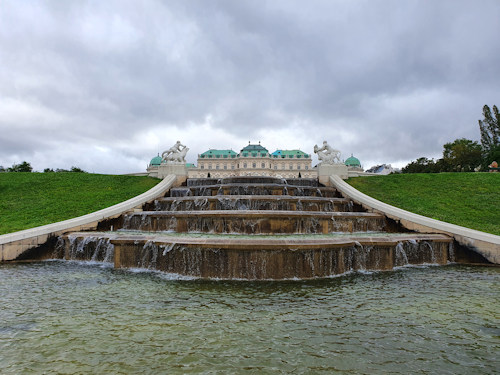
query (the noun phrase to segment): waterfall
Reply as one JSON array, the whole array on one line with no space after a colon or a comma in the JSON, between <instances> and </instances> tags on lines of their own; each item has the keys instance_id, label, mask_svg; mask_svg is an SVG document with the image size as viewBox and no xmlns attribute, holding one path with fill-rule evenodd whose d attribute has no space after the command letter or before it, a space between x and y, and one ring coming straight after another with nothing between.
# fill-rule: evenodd
<instances>
[{"instance_id":1,"label":"waterfall","mask_svg":"<svg viewBox=\"0 0 500 375\"><path fill-rule=\"evenodd\" d=\"M456 262L456 258L454 244L455 243L451 242L448 245L448 260L450 263L454 263Z\"/></svg>"},{"instance_id":2,"label":"waterfall","mask_svg":"<svg viewBox=\"0 0 500 375\"><path fill-rule=\"evenodd\" d=\"M100 262L113 262L114 252L114 245L110 243L110 239L106 237L90 236L81 237L69 235L67 247L66 258L70 260L82 260Z\"/></svg>"},{"instance_id":3,"label":"waterfall","mask_svg":"<svg viewBox=\"0 0 500 375\"><path fill-rule=\"evenodd\" d=\"M407 265L409 264L408 257L402 242L398 242L395 248L395 262L394 266L398 267L402 266Z\"/></svg>"}]
</instances>

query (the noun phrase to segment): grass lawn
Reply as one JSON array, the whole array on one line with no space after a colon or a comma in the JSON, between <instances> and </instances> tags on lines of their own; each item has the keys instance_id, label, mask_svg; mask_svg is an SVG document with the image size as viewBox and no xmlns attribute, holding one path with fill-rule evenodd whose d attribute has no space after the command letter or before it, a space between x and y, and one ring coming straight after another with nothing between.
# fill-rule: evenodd
<instances>
[{"instance_id":1,"label":"grass lawn","mask_svg":"<svg viewBox=\"0 0 500 375\"><path fill-rule=\"evenodd\" d=\"M436 174L431 173L427 174L397 174L385 176L361 177L347 179L348 183L365 194L384 202L403 209L425 216L466 227L494 234L500 235L500 173L442 173Z\"/></svg>"},{"instance_id":2,"label":"grass lawn","mask_svg":"<svg viewBox=\"0 0 500 375\"><path fill-rule=\"evenodd\" d=\"M4 234L60 221L90 213L116 204L138 195L148 190L162 180L146 177L127 176L117 175L105 175L81 173L0 173L0 234Z\"/></svg>"}]
</instances>

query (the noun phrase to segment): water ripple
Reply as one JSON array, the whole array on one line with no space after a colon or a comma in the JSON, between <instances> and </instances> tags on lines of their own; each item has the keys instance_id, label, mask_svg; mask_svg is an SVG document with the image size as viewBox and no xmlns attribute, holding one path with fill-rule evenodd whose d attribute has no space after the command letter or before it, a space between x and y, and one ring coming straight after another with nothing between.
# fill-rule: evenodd
<instances>
[{"instance_id":1,"label":"water ripple","mask_svg":"<svg viewBox=\"0 0 500 375\"><path fill-rule=\"evenodd\" d=\"M151 272L136 273L82 262L42 262L0 265L0 372L7 374L30 373L242 373L349 373L362 374L385 373L418 373L489 374L498 371L500 342L499 316L500 306L500 272L499 268L453 266L398 269L394 271L347 275L333 279L308 281L257 282L178 280L175 276Z\"/></svg>"}]
</instances>

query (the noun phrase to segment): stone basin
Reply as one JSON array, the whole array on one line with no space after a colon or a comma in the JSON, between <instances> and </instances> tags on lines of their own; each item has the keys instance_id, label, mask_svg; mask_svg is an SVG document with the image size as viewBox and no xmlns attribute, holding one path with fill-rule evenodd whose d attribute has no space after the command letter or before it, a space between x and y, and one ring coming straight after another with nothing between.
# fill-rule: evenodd
<instances>
[{"instance_id":1,"label":"stone basin","mask_svg":"<svg viewBox=\"0 0 500 375\"><path fill-rule=\"evenodd\" d=\"M301 211L346 212L353 211L353 205L351 201L344 198L302 197L298 197L287 195L263 195L259 196L251 195L236 195L222 196L218 195L203 197L196 196L176 197L168 197L157 199L154 205L155 210L160 211L180 211L215 210L276 210Z\"/></svg>"},{"instance_id":2,"label":"stone basin","mask_svg":"<svg viewBox=\"0 0 500 375\"><path fill-rule=\"evenodd\" d=\"M280 184L267 184L251 183L243 185L241 184L223 184L209 185L191 186L172 188L170 192L171 197L194 196L236 195L280 195L303 196L332 197L341 197L335 188L329 187L291 186Z\"/></svg>"},{"instance_id":3,"label":"stone basin","mask_svg":"<svg viewBox=\"0 0 500 375\"><path fill-rule=\"evenodd\" d=\"M385 216L376 213L356 212L328 212L306 211L226 210L213 210L209 211L146 211L125 215L123 229L128 230L151 231L200 232L229 233L252 234L309 233L350 232L367 231L382 231L386 226Z\"/></svg>"},{"instance_id":4,"label":"stone basin","mask_svg":"<svg viewBox=\"0 0 500 375\"><path fill-rule=\"evenodd\" d=\"M275 236L278 238L238 238L221 235L204 237L195 237L153 234L99 233L88 233L82 232L66 236L64 249L66 257L77 248L98 249L98 242L104 240L114 249L113 260L115 268L145 268L201 278L259 280L266 279L299 279L330 277L352 271L365 270L389 270L395 267L416 264L446 264L453 251L453 242L448 236L433 234L398 234L370 236L334 236L318 238L297 238L297 236ZM87 246L79 246L84 241ZM87 252L87 258L93 255Z\"/></svg>"}]
</instances>

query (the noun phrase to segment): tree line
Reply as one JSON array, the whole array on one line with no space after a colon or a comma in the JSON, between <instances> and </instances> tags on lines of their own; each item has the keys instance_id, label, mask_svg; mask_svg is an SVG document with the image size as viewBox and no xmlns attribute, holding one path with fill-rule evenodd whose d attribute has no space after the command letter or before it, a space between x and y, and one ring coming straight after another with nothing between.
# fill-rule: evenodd
<instances>
[{"instance_id":1,"label":"tree line","mask_svg":"<svg viewBox=\"0 0 500 375\"><path fill-rule=\"evenodd\" d=\"M13 164L11 167L5 168L2 166L0 166L0 173L3 172L33 172L33 169L30 163L26 161L24 161L18 164ZM72 166L69 170L65 169L61 169L57 168L57 169L48 168L44 169L43 173L51 173L70 172L83 173L87 173L87 172L78 167Z\"/></svg>"},{"instance_id":2,"label":"tree line","mask_svg":"<svg viewBox=\"0 0 500 375\"><path fill-rule=\"evenodd\" d=\"M457 139L453 142L447 143L443 146L443 157L437 160L421 157L402 168L402 173L427 173L487 171L490 164L494 161L500 161L500 114L498 109L495 104L491 110L488 105L484 105L483 110L483 120L478 120L481 139L481 143L464 138Z\"/></svg>"}]
</instances>

